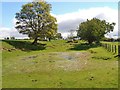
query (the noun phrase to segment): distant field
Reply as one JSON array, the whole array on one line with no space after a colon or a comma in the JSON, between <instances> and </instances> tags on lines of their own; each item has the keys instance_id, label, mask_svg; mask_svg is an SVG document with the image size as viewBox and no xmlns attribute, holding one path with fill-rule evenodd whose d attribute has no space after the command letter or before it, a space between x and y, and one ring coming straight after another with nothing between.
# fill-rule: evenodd
<instances>
[{"instance_id":1,"label":"distant field","mask_svg":"<svg viewBox=\"0 0 120 90\"><path fill-rule=\"evenodd\" d=\"M36 46L35 45L31 45L32 40L6 40L2 41L2 47L0 47L0 50L2 50L2 66L3 76L2 74L3 81L2 86L3 84L3 88L117 88L118 86L118 58L111 52L109 52L104 48L98 45L87 45L84 41L80 41L77 43L65 43L68 41L62 40L54 40L49 42L43 41L38 43L40 44Z\"/></svg>"}]
</instances>

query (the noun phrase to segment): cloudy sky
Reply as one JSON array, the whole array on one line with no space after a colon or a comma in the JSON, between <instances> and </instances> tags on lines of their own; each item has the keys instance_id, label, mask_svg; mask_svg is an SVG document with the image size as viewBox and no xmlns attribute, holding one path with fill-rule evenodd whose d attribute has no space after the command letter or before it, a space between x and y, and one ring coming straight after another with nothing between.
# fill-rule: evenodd
<instances>
[{"instance_id":1,"label":"cloudy sky","mask_svg":"<svg viewBox=\"0 0 120 90\"><path fill-rule=\"evenodd\" d=\"M51 13L53 16L57 18L58 28L58 32L62 33L63 38L64 37L67 37L69 34L70 30L76 30L79 24L82 22L86 21L87 19L98 18L102 20L104 19L105 20L112 23L113 22L117 23L116 24L114 31L107 35L105 36L110 37L114 37L115 39L118 35L118 3L116 2L48 2L52 5L52 9ZM20 11L22 5L28 3L26 2L2 2L1 4L0 2L2 14L2 25L0 25L0 38L3 38L13 36L17 38L24 38L28 37L26 35L22 35L18 33L18 31L14 28L15 24L15 20L16 21L14 17L15 17L15 13Z\"/></svg>"}]
</instances>

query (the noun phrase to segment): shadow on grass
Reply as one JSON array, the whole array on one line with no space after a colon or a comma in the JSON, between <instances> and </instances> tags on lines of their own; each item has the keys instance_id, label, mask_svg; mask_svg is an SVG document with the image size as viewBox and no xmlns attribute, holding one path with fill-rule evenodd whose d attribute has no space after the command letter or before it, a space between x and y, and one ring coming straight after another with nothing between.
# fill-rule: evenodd
<instances>
[{"instance_id":1,"label":"shadow on grass","mask_svg":"<svg viewBox=\"0 0 120 90\"><path fill-rule=\"evenodd\" d=\"M88 43L82 43L78 44L75 44L72 49L71 47L69 50L74 50L78 51L83 50L87 50L91 48L95 48L101 45L97 44L93 44L89 45Z\"/></svg>"},{"instance_id":2,"label":"shadow on grass","mask_svg":"<svg viewBox=\"0 0 120 90\"><path fill-rule=\"evenodd\" d=\"M5 42L11 45L17 49L19 49L23 51L32 51L43 50L47 47L44 46L47 44L39 44L39 43L36 45L32 45L30 41L24 41L20 40L22 41L18 40L3 40L3 42Z\"/></svg>"}]
</instances>

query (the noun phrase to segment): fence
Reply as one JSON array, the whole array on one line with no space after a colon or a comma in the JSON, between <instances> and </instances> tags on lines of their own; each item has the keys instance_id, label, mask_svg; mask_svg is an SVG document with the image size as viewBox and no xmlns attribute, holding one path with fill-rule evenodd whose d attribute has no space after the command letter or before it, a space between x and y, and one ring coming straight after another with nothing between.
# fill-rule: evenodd
<instances>
[{"instance_id":1,"label":"fence","mask_svg":"<svg viewBox=\"0 0 120 90\"><path fill-rule=\"evenodd\" d=\"M112 52L118 55L120 55L120 45L116 45L107 43L102 43L101 45L110 52Z\"/></svg>"}]
</instances>

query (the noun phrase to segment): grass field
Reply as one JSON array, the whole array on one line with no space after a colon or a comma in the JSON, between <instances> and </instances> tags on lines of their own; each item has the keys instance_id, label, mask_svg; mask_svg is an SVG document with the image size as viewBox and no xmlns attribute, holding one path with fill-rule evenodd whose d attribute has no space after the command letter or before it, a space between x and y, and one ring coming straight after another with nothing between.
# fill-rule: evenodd
<instances>
[{"instance_id":1,"label":"grass field","mask_svg":"<svg viewBox=\"0 0 120 90\"><path fill-rule=\"evenodd\" d=\"M105 49L102 47L98 45L88 45L84 42L83 41L79 41L79 43L68 43L67 44L65 40L54 40L50 42L42 41L44 42L39 42L40 44L36 46L32 45L30 40L6 40L2 41L2 47L0 47L0 50L2 50L2 77L3 81L2 84L3 88L118 88L118 58L115 58L113 53L109 52Z\"/></svg>"}]
</instances>

